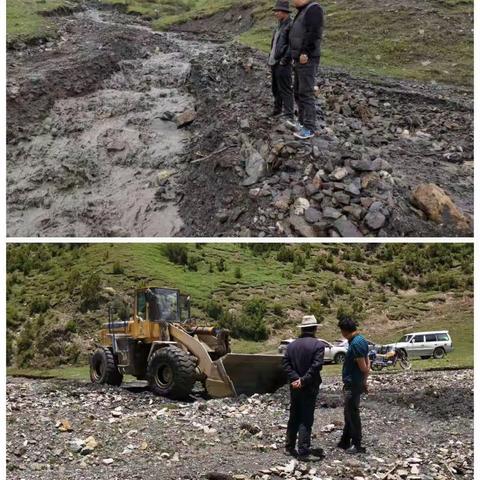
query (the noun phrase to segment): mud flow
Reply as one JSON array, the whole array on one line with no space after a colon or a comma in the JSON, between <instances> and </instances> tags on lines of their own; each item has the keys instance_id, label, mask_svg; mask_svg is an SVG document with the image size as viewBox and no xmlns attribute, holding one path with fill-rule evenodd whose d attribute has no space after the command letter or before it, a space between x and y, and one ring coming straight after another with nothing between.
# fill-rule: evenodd
<instances>
[{"instance_id":1,"label":"mud flow","mask_svg":"<svg viewBox=\"0 0 480 480\"><path fill-rule=\"evenodd\" d=\"M473 228L473 93L468 89L385 79L363 79L323 67L318 80L317 105L320 121L318 136L308 142L297 141L281 119L271 118L272 104L269 73L265 55L232 41L237 34L251 26L251 13L248 9L222 13L181 26L184 32L155 33L140 20L114 11L88 9L59 18L60 38L40 46L8 50L7 112L8 236L147 237L191 236L270 237L274 236L335 237L469 236Z\"/></svg>"},{"instance_id":2,"label":"mud flow","mask_svg":"<svg viewBox=\"0 0 480 480\"><path fill-rule=\"evenodd\" d=\"M184 85L190 71L190 59L209 46L183 42L170 35L157 35L141 25L124 25L114 23L112 14L89 11L75 14L71 20L62 43L57 46L62 54L45 55L16 85L19 96L31 81L44 82L45 96L51 96L52 104L44 118L36 119L26 107L24 113L33 120L22 139L23 128L11 124L11 131L17 128L8 151L9 236L173 236L182 228L177 206L178 196L176 189L162 190L163 183L177 174L179 159L189 141L189 132L177 127L176 120L180 114L194 109L194 98L185 91ZM113 63L111 76L99 82L94 91L85 95L69 95L74 92L49 91L47 81L52 69L73 74L78 82L82 82L81 69L89 70L89 63L101 61L95 54L115 35L136 47L132 52L119 50L118 61ZM75 57L75 67L64 65L72 60L71 54ZM11 75L17 80L14 65ZM76 85L73 89L81 90L83 85ZM81 51L73 53L79 43Z\"/></svg>"}]
</instances>

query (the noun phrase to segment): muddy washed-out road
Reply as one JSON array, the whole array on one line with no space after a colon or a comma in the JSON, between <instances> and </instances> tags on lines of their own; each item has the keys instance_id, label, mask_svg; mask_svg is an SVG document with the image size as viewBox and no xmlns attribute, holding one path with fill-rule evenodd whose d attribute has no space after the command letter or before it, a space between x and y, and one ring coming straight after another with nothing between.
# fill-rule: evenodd
<instances>
[{"instance_id":1,"label":"muddy washed-out road","mask_svg":"<svg viewBox=\"0 0 480 480\"><path fill-rule=\"evenodd\" d=\"M39 46L16 46L7 51L7 199L9 236L152 237L167 236L341 236L345 237L470 236L473 226L473 101L470 89L395 80L358 78L339 71L321 69L316 107L325 121L317 137L308 142L295 142L291 131L270 117L271 95L265 55L232 41L235 35L252 26L249 9L223 13L182 26L186 32L155 33L138 19L113 10L85 9L54 18L60 29L59 39Z\"/></svg>"},{"instance_id":2,"label":"muddy washed-out road","mask_svg":"<svg viewBox=\"0 0 480 480\"><path fill-rule=\"evenodd\" d=\"M185 91L184 85L190 70L190 60L210 45L182 41L169 34L156 35L146 27L116 23L114 14L88 10L66 18L62 40L50 49L31 53L33 59L22 57L13 59L9 72L10 96L23 111L22 116L14 117L9 126L14 139L9 148L8 157L9 236L173 236L181 229L182 223L176 204L178 200L177 193L164 192L163 198L155 198L163 182L177 173L179 160L189 139L189 132L177 126L183 112L186 116L194 109L194 98ZM28 91L33 86L41 97L50 97L44 112L38 112L39 100L30 105L23 95L35 95ZM31 120L26 135L23 123L25 116ZM106 72L101 72L103 60Z\"/></svg>"}]
</instances>

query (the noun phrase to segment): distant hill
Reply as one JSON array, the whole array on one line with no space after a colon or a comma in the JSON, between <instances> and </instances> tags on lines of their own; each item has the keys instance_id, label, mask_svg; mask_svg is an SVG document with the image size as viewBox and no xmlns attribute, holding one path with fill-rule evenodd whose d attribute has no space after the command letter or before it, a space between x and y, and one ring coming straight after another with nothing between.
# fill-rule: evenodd
<instances>
[{"instance_id":1,"label":"distant hill","mask_svg":"<svg viewBox=\"0 0 480 480\"><path fill-rule=\"evenodd\" d=\"M124 244L57 245L53 244L9 244L7 251L7 331L8 363L15 366L48 367L85 362L96 332L107 317L108 306L113 304L117 315L125 316L129 297L135 287L147 284L179 288L192 296L192 312L200 323L227 326L240 338L233 344L237 351L274 351L280 339L296 335L296 325L305 313L314 313L322 323L320 335L332 341L339 336L336 327L337 317L343 312L357 316L366 335L378 342L395 340L403 331L424 328L449 328L457 342L473 346L473 246L458 244L417 245L413 244L353 245L190 244L186 245Z\"/></svg>"}]
</instances>

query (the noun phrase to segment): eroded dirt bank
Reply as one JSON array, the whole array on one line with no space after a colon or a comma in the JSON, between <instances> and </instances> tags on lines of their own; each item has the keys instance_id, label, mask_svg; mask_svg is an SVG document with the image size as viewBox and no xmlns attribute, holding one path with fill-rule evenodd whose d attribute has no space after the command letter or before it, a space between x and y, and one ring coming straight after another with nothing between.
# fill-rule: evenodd
<instances>
[{"instance_id":1,"label":"eroded dirt bank","mask_svg":"<svg viewBox=\"0 0 480 480\"><path fill-rule=\"evenodd\" d=\"M197 26L183 27L196 33L154 33L136 19L116 12L87 10L61 18L62 38L47 45L8 52L8 232L10 236L290 236L443 236L470 235L472 226L469 216L473 214L473 117L471 92L455 88L395 81L371 81L324 69L319 77L318 108L325 121L314 140L300 143L278 120L270 119L271 101L264 55L234 43L212 43L212 31L207 22L200 27L209 31L209 41L200 39ZM239 24L231 12L224 13L235 32L250 25L247 11ZM415 191L420 184L435 184L439 190ZM222 31L221 40L228 38Z\"/></svg>"},{"instance_id":2,"label":"eroded dirt bank","mask_svg":"<svg viewBox=\"0 0 480 480\"><path fill-rule=\"evenodd\" d=\"M473 479L473 370L423 373L412 372L371 377L371 393L363 402L363 417L367 454L351 457L335 447L341 434L343 415L340 378L326 377L318 400L314 430L314 445L323 448L326 454L324 461L300 464L283 455L283 444L288 413L288 391L283 389L271 395L215 400L205 400L198 396L188 403L181 403L155 397L144 389L100 388L87 384L54 380L7 379L7 479L38 479L155 479L278 480L282 478L318 480L386 479L434 480Z\"/></svg>"}]
</instances>

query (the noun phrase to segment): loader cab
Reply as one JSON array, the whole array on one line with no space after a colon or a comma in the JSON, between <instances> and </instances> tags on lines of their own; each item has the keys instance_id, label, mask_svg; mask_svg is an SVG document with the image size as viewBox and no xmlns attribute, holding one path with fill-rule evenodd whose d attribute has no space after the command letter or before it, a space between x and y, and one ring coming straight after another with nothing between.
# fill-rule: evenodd
<instances>
[{"instance_id":1,"label":"loader cab","mask_svg":"<svg viewBox=\"0 0 480 480\"><path fill-rule=\"evenodd\" d=\"M135 315L138 320L142 321L176 323L188 323L190 320L190 297L186 295L182 295L178 290L163 288L156 288L152 287L141 289L136 291L135 306Z\"/></svg>"}]
</instances>

